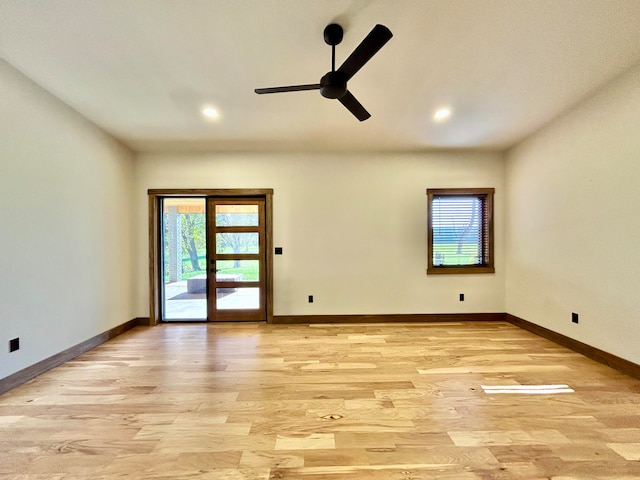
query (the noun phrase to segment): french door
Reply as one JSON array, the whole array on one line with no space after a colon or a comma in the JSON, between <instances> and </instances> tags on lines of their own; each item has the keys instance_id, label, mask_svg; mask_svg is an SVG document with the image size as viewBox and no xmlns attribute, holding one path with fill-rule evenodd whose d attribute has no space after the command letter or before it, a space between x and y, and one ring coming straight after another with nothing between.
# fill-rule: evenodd
<instances>
[{"instance_id":1,"label":"french door","mask_svg":"<svg viewBox=\"0 0 640 480\"><path fill-rule=\"evenodd\" d=\"M208 318L213 321L257 321L266 319L265 243L265 199L238 199L209 198L207 202L208 288Z\"/></svg>"},{"instance_id":2,"label":"french door","mask_svg":"<svg viewBox=\"0 0 640 480\"><path fill-rule=\"evenodd\" d=\"M264 190L265 194L236 195L234 190L150 190L150 218L151 306L150 325L162 321L270 321L272 313L271 266L267 253L271 247L271 233L269 222L271 215L271 190Z\"/></svg>"}]
</instances>

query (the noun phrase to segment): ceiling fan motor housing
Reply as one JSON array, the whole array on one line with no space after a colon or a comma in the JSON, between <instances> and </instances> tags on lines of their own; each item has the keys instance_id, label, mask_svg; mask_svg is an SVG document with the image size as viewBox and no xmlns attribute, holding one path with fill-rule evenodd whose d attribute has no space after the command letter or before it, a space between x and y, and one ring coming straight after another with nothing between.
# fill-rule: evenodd
<instances>
[{"instance_id":1,"label":"ceiling fan motor housing","mask_svg":"<svg viewBox=\"0 0 640 480\"><path fill-rule=\"evenodd\" d=\"M346 75L339 71L332 71L323 76L320 81L320 92L325 98L336 99L340 98L346 94L347 90L347 86Z\"/></svg>"}]
</instances>

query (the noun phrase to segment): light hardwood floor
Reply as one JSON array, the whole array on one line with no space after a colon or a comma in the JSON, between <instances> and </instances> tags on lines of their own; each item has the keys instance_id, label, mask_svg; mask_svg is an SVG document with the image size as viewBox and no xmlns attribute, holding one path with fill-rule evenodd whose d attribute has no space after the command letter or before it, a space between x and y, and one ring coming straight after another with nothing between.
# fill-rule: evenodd
<instances>
[{"instance_id":1,"label":"light hardwood floor","mask_svg":"<svg viewBox=\"0 0 640 480\"><path fill-rule=\"evenodd\" d=\"M0 397L0 479L201 479L382 480L595 479L628 480L640 478L640 382L505 322L383 325L338 325L192 324L137 328ZM498 393L485 386L568 385L559 393Z\"/></svg>"}]
</instances>

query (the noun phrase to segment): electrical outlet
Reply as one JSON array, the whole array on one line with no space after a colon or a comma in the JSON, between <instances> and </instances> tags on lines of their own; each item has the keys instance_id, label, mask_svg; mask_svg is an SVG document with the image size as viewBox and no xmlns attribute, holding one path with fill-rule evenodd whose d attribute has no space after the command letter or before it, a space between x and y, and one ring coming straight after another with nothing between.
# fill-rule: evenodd
<instances>
[{"instance_id":1,"label":"electrical outlet","mask_svg":"<svg viewBox=\"0 0 640 480\"><path fill-rule=\"evenodd\" d=\"M572 313L572 322L578 324L579 322L579 317L578 313Z\"/></svg>"},{"instance_id":2,"label":"electrical outlet","mask_svg":"<svg viewBox=\"0 0 640 480\"><path fill-rule=\"evenodd\" d=\"M460 302L464 301L464 293L460 293L459 296L459 301L462 301Z\"/></svg>"},{"instance_id":3,"label":"electrical outlet","mask_svg":"<svg viewBox=\"0 0 640 480\"><path fill-rule=\"evenodd\" d=\"M13 352L20 349L19 337L17 338L11 339L9 342L9 352Z\"/></svg>"},{"instance_id":4,"label":"electrical outlet","mask_svg":"<svg viewBox=\"0 0 640 480\"><path fill-rule=\"evenodd\" d=\"M308 303L313 303L314 301L313 295L309 295L308 298Z\"/></svg>"}]
</instances>

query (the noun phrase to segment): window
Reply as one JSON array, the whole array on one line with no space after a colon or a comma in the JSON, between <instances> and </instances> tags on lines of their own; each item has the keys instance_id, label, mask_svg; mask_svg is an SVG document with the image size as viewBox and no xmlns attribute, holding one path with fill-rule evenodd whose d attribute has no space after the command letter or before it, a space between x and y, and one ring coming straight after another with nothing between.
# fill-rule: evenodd
<instances>
[{"instance_id":1,"label":"window","mask_svg":"<svg viewBox=\"0 0 640 480\"><path fill-rule=\"evenodd\" d=\"M459 274L494 273L493 252L493 188L471 189L427 189L428 203L428 263L427 274Z\"/></svg>"}]
</instances>

